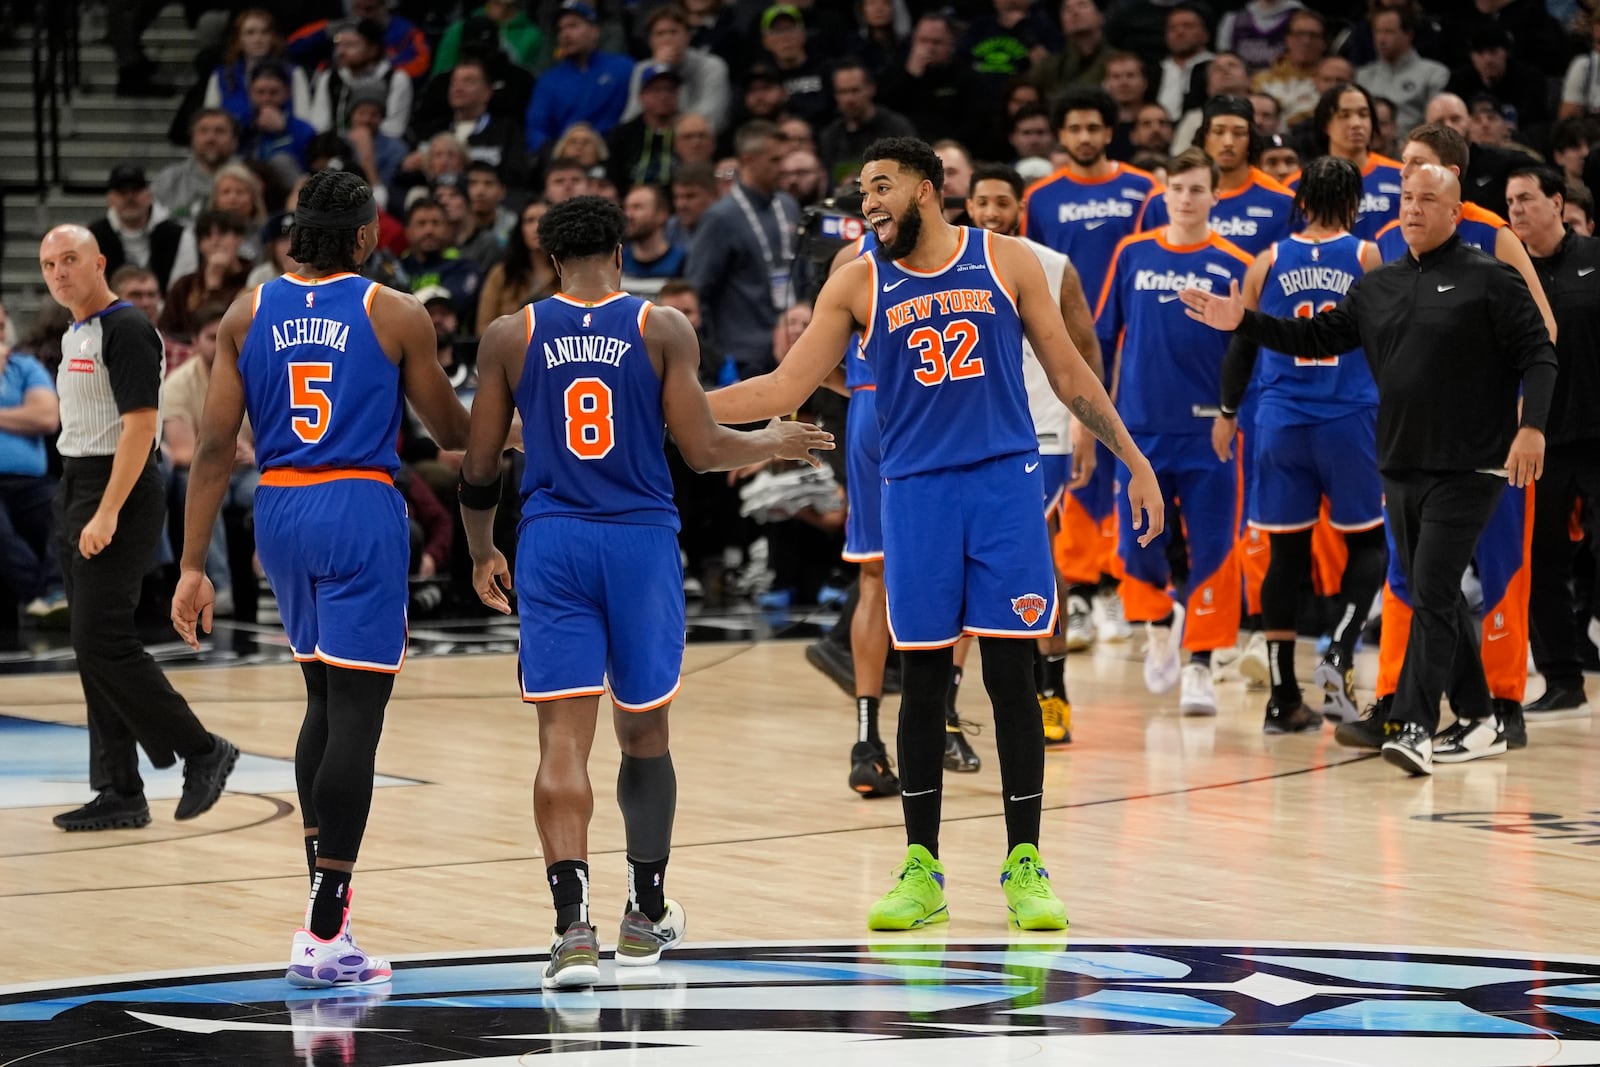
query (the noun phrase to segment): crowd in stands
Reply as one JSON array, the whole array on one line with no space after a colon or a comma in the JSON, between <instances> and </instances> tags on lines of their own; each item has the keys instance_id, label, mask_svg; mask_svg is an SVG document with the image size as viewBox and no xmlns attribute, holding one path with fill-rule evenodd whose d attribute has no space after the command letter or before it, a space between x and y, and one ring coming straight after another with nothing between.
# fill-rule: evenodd
<instances>
[{"instance_id":1,"label":"crowd in stands","mask_svg":"<svg viewBox=\"0 0 1600 1067\"><path fill-rule=\"evenodd\" d=\"M1054 105L1069 89L1103 87L1117 107L1110 157L1161 176L1167 159L1192 143L1206 99L1226 92L1253 102L1260 167L1282 181L1328 145L1313 113L1324 90L1349 81L1366 88L1377 104L1371 150L1392 157L1408 129L1425 119L1453 125L1473 143L1465 196L1504 214L1503 176L1518 159L1547 158L1570 178L1569 219L1588 230L1600 143L1600 23L1579 0L1319 0L1314 9L1296 0L1060 0L803 0L776 4L760 0L487 0L479 6L410 0L272 0L248 7L186 0L198 47L191 86L165 86L137 40L160 3L113 0L120 93L175 100L173 130L188 157L153 174L131 158L108 174L105 215L90 220L117 292L149 314L169 344L161 445L172 476L173 537L220 313L244 290L294 268L286 240L298 189L311 172L338 167L364 175L382 206L382 246L364 268L371 278L418 295L434 319L439 357L465 400L474 390L475 339L493 319L555 292L559 281L538 244L537 222L550 205L583 193L615 198L627 215L624 286L684 310L699 327L708 386L769 370L806 313L793 276L802 214L850 186L867 145L880 136L913 133L933 143L946 164L948 217L959 221L973 161L1008 162L1033 181L1066 165ZM840 512L808 505L794 512L741 506L740 479L696 476L677 463L689 586L713 599L736 594L751 541L766 538L774 601L812 602L839 581ZM0 384L0 500L10 520L0 537L28 543L30 497L12 483L51 479L45 400L63 316L56 308L14 340ZM402 444L421 610L473 604L453 493L458 455L439 451L413 420ZM253 460L247 427L238 444L238 467L212 553L213 578L242 615L254 609L249 544ZM3 580L39 614L52 609L60 584L23 579L27 556L8 548ZM819 393L813 416L841 423L842 404Z\"/></svg>"}]
</instances>

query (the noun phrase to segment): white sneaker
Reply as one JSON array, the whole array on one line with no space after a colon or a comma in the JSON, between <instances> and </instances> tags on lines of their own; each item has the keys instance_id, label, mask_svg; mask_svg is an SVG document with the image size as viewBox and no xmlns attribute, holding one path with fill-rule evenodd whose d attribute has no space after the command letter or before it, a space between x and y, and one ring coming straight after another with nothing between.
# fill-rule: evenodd
<instances>
[{"instance_id":1,"label":"white sneaker","mask_svg":"<svg viewBox=\"0 0 1600 1067\"><path fill-rule=\"evenodd\" d=\"M1107 595L1094 597L1093 610L1098 616L1098 640L1108 643L1119 643L1129 641L1132 636L1132 630L1124 615L1123 606L1119 593L1113 592Z\"/></svg>"},{"instance_id":2,"label":"white sneaker","mask_svg":"<svg viewBox=\"0 0 1600 1067\"><path fill-rule=\"evenodd\" d=\"M649 966L658 962L663 951L677 946L685 937L686 925L684 910L676 901L666 898L665 910L660 921L653 923L641 912L631 910L622 920L614 961L620 966Z\"/></svg>"},{"instance_id":3,"label":"white sneaker","mask_svg":"<svg viewBox=\"0 0 1600 1067\"><path fill-rule=\"evenodd\" d=\"M1242 681L1242 676L1239 672L1238 664L1243 651L1236 646L1227 646L1212 651L1211 668L1212 679L1214 684Z\"/></svg>"},{"instance_id":4,"label":"white sneaker","mask_svg":"<svg viewBox=\"0 0 1600 1067\"><path fill-rule=\"evenodd\" d=\"M1181 714L1188 715L1216 716L1217 706L1209 665L1191 662L1182 667L1179 709Z\"/></svg>"},{"instance_id":5,"label":"white sneaker","mask_svg":"<svg viewBox=\"0 0 1600 1067\"><path fill-rule=\"evenodd\" d=\"M1450 727L1435 735L1432 740L1432 760L1439 763L1458 763L1503 754L1507 749L1506 739L1498 716L1492 714L1475 720L1459 719Z\"/></svg>"},{"instance_id":6,"label":"white sneaker","mask_svg":"<svg viewBox=\"0 0 1600 1067\"><path fill-rule=\"evenodd\" d=\"M1067 602L1067 623L1065 631L1066 648L1070 651L1079 651L1089 648L1093 643L1096 636L1090 603L1081 596L1069 596Z\"/></svg>"},{"instance_id":7,"label":"white sneaker","mask_svg":"<svg viewBox=\"0 0 1600 1067\"><path fill-rule=\"evenodd\" d=\"M333 939L324 941L304 928L296 931L291 948L291 956L285 977L291 985L306 988L321 988L370 985L391 981L392 970L388 961L368 954L356 944L351 928L350 912L347 907L340 932Z\"/></svg>"},{"instance_id":8,"label":"white sneaker","mask_svg":"<svg viewBox=\"0 0 1600 1067\"><path fill-rule=\"evenodd\" d=\"M1263 632L1257 631L1251 634L1237 663L1238 671L1247 681L1251 689L1263 689L1269 684L1271 676L1271 666L1267 641Z\"/></svg>"},{"instance_id":9,"label":"white sneaker","mask_svg":"<svg viewBox=\"0 0 1600 1067\"><path fill-rule=\"evenodd\" d=\"M1184 608L1174 603L1172 625L1168 627L1146 623L1146 643L1143 675L1148 691L1154 694L1163 694L1169 691L1178 683L1181 667L1181 650L1183 631Z\"/></svg>"}]
</instances>

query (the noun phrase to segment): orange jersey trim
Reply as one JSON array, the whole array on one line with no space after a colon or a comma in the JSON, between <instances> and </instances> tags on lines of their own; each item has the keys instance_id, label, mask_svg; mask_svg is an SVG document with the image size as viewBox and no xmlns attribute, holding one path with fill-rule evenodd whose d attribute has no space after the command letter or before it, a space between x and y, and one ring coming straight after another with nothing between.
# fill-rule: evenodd
<instances>
[{"instance_id":1,"label":"orange jersey trim","mask_svg":"<svg viewBox=\"0 0 1600 1067\"><path fill-rule=\"evenodd\" d=\"M957 246L955 252L940 266L930 271L920 271L905 265L903 261L895 261L895 266L903 272L913 277L922 278L933 278L941 275L950 269L967 249L971 227L961 227ZM981 231L986 234L990 231Z\"/></svg>"},{"instance_id":2,"label":"orange jersey trim","mask_svg":"<svg viewBox=\"0 0 1600 1067\"><path fill-rule=\"evenodd\" d=\"M319 278L309 278L293 273L286 273L282 276L293 282L304 285L322 285L347 278L360 277L352 272L341 272Z\"/></svg>"},{"instance_id":3,"label":"orange jersey trim","mask_svg":"<svg viewBox=\"0 0 1600 1067\"><path fill-rule=\"evenodd\" d=\"M260 485L272 487L299 487L324 484L341 480L370 480L392 485L394 479L385 471L363 468L330 468L314 469L272 468L261 472Z\"/></svg>"},{"instance_id":4,"label":"orange jersey trim","mask_svg":"<svg viewBox=\"0 0 1600 1067\"><path fill-rule=\"evenodd\" d=\"M526 332L527 336L526 343L530 345L533 338L535 326L535 318L534 309L532 304L527 304L525 308Z\"/></svg>"}]
</instances>

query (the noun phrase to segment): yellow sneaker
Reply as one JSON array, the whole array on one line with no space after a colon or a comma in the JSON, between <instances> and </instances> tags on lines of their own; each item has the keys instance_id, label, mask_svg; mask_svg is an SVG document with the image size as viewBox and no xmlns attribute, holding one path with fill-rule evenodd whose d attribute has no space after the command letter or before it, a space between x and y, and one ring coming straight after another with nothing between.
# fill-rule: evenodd
<instances>
[{"instance_id":1,"label":"yellow sneaker","mask_svg":"<svg viewBox=\"0 0 1600 1067\"><path fill-rule=\"evenodd\" d=\"M1038 700L1042 719L1044 736L1046 744L1063 744L1071 742L1071 703L1064 698L1053 696L1039 696Z\"/></svg>"}]
</instances>

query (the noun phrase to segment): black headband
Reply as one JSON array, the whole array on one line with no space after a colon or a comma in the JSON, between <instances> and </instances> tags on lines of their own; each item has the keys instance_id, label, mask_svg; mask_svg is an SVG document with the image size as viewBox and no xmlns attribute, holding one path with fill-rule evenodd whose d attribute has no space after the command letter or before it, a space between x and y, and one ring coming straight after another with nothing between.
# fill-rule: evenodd
<instances>
[{"instance_id":1,"label":"black headband","mask_svg":"<svg viewBox=\"0 0 1600 1067\"><path fill-rule=\"evenodd\" d=\"M309 207L303 204L297 207L294 214L294 225L310 228L336 230L346 230L367 225L377 218L378 210L375 200L370 194L364 202L338 211L328 211Z\"/></svg>"}]
</instances>

